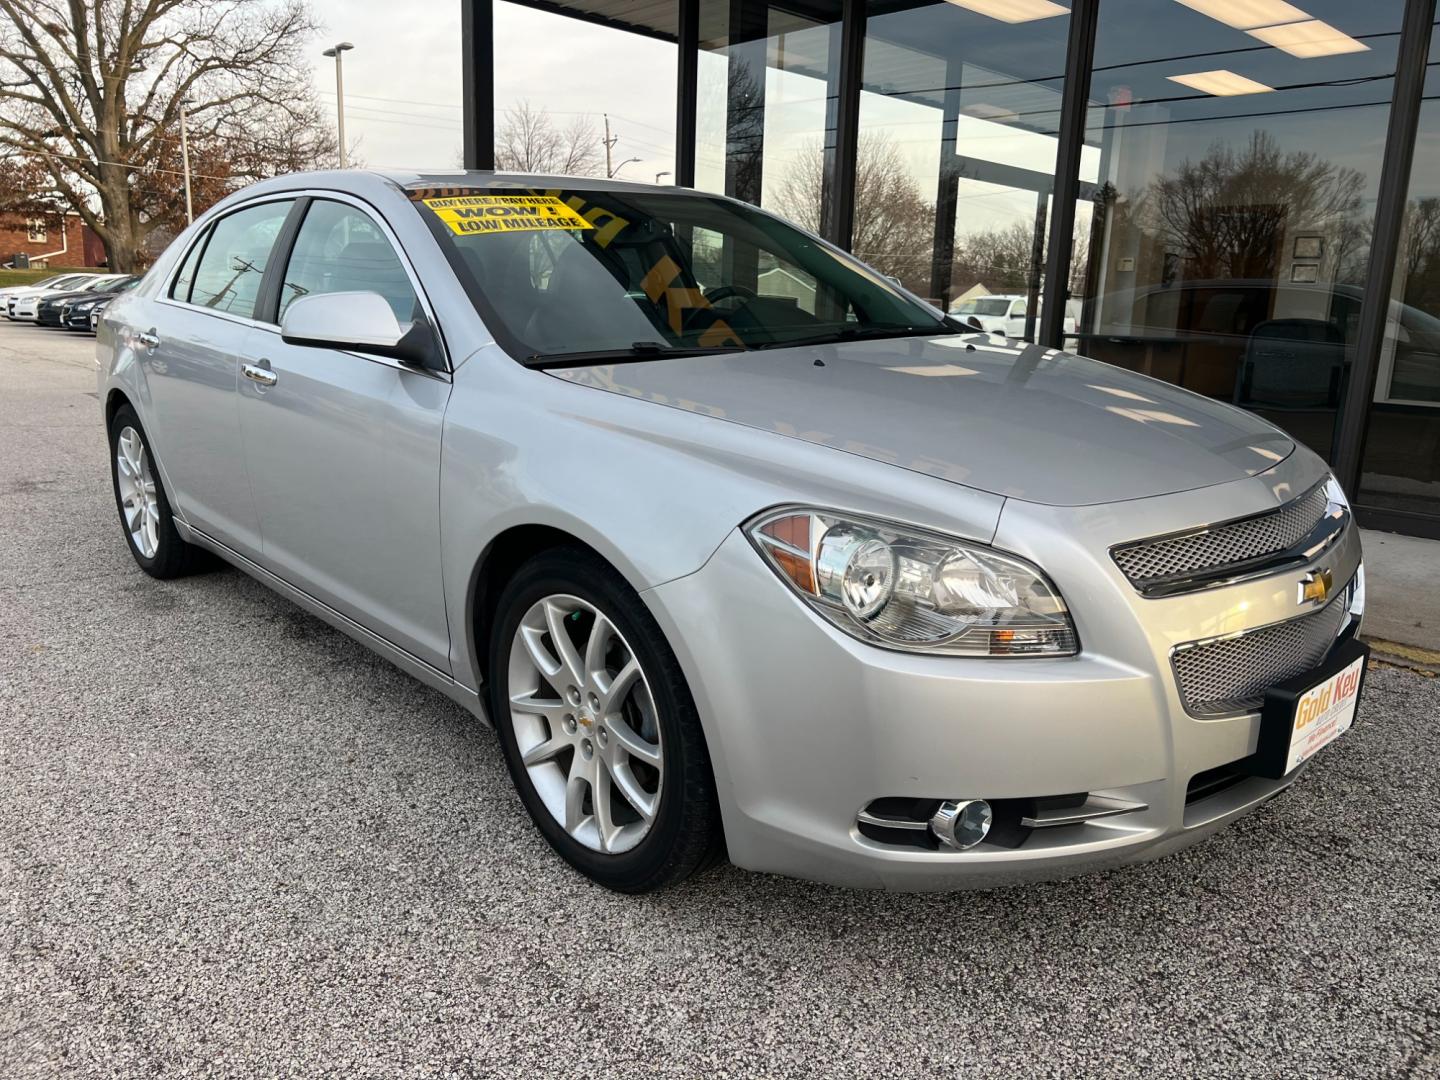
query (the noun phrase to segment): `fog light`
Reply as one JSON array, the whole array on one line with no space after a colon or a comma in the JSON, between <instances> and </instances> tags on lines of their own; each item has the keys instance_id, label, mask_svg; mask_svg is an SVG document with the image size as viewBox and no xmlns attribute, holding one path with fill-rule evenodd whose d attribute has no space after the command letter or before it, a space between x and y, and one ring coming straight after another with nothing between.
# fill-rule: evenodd
<instances>
[{"instance_id":1,"label":"fog light","mask_svg":"<svg viewBox=\"0 0 1440 1080\"><path fill-rule=\"evenodd\" d=\"M956 850L966 850L980 843L989 832L993 819L993 813L987 801L977 800L948 800L943 802L930 820L930 829L944 845Z\"/></svg>"}]
</instances>

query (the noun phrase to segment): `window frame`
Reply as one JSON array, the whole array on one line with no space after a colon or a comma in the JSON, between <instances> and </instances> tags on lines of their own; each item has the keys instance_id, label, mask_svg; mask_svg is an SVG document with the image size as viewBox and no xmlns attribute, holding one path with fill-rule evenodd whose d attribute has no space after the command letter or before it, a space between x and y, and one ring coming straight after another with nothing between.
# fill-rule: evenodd
<instances>
[{"instance_id":1,"label":"window frame","mask_svg":"<svg viewBox=\"0 0 1440 1080\"><path fill-rule=\"evenodd\" d=\"M297 194L297 209L293 210L277 239L272 263L268 264L257 301L257 309L264 303L266 314L277 314L281 285L310 206L317 201L337 202L354 209L371 221L390 245L404 270L436 339L443 367L438 370L422 368L385 357L353 350L333 350L400 370L424 374L448 380L454 371L450 351L440 320L408 253L380 211L364 200L347 192L321 189L308 189ZM280 333L279 323L268 322L259 324Z\"/></svg>"},{"instance_id":2,"label":"window frame","mask_svg":"<svg viewBox=\"0 0 1440 1080\"><path fill-rule=\"evenodd\" d=\"M266 282L271 273L271 266L301 201L299 194L292 192L279 192L242 203L210 219L169 273L164 294L156 299L161 303L171 304L244 325L279 330L276 324L254 317L253 312L261 311L266 295ZM290 201L291 206L271 249L271 257L263 273L251 317L194 303L191 298L193 294L194 275L183 299L175 295L176 285L192 254L197 254L196 271L203 261L217 224L233 215L268 203Z\"/></svg>"}]
</instances>

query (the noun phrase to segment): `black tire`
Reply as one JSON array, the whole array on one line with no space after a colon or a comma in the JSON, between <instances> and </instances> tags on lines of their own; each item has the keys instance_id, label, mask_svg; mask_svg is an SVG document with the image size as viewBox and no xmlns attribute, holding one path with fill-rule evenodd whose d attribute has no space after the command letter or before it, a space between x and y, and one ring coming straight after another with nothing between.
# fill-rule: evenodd
<instances>
[{"instance_id":1,"label":"black tire","mask_svg":"<svg viewBox=\"0 0 1440 1080\"><path fill-rule=\"evenodd\" d=\"M491 634L488 659L490 709L513 782L531 818L553 848L573 867L606 888L625 893L643 893L673 885L717 861L724 851L712 769L698 714L680 666L654 619L634 590L613 568L588 549L567 547L547 550L522 566L500 595ZM510 649L524 614L538 601L556 594L570 594L597 607L614 625L633 652L649 682L660 734L663 775L658 808L648 833L631 850L611 855L594 850L572 838L544 805L521 759L510 708L509 671Z\"/></svg>"},{"instance_id":2,"label":"black tire","mask_svg":"<svg viewBox=\"0 0 1440 1080\"><path fill-rule=\"evenodd\" d=\"M109 431L110 464L115 501L127 546L136 562L144 572L157 579L172 579L211 568L215 562L207 552L184 541L175 528L172 511L148 437L133 408L127 404L121 406L110 420ZM157 545L153 556L145 556L136 543L127 524L120 484L118 458L120 436L127 428L135 431L141 439L153 478L158 514L156 533Z\"/></svg>"}]
</instances>

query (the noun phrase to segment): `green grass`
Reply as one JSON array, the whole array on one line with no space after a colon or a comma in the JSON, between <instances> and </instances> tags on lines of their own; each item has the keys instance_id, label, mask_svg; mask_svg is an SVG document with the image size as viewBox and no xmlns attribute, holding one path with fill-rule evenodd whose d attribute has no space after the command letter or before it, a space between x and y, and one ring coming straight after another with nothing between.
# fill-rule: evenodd
<instances>
[{"instance_id":1,"label":"green grass","mask_svg":"<svg viewBox=\"0 0 1440 1080\"><path fill-rule=\"evenodd\" d=\"M100 272L95 270L81 267L52 267L44 269L34 269L20 270L0 269L0 288L11 286L32 284L59 274L77 272Z\"/></svg>"}]
</instances>

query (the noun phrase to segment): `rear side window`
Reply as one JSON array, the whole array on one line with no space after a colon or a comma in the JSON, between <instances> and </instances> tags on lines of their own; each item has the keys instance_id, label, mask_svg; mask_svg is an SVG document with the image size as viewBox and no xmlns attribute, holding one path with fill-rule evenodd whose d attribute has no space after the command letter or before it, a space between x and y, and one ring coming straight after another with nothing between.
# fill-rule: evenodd
<instances>
[{"instance_id":1,"label":"rear side window","mask_svg":"<svg viewBox=\"0 0 1440 1080\"><path fill-rule=\"evenodd\" d=\"M193 282L196 264L205 245L205 238L203 234L192 246L185 258L180 270L172 284L170 295L173 299L189 302L191 287Z\"/></svg>"},{"instance_id":2,"label":"rear side window","mask_svg":"<svg viewBox=\"0 0 1440 1080\"><path fill-rule=\"evenodd\" d=\"M280 312L281 320L291 303L302 296L358 291L379 293L390 305L398 322L403 324L419 319L416 294L400 258L379 226L363 212L342 203L318 199L310 204L299 232L281 285Z\"/></svg>"},{"instance_id":3,"label":"rear side window","mask_svg":"<svg viewBox=\"0 0 1440 1080\"><path fill-rule=\"evenodd\" d=\"M264 271L276 239L292 205L291 200L266 203L240 210L221 219L215 224L195 271L189 299L194 304L252 319Z\"/></svg>"}]
</instances>

